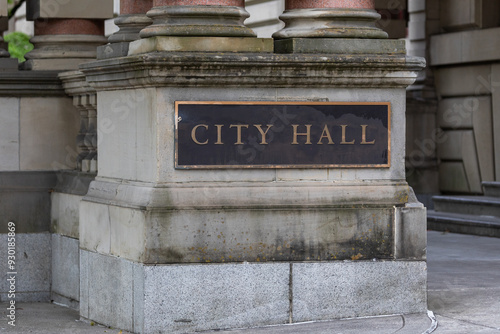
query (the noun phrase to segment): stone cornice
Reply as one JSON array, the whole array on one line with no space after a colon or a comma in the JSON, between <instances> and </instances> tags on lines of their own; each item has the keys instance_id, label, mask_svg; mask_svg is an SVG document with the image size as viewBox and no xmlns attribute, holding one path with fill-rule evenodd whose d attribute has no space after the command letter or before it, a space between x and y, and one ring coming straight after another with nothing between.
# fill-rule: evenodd
<instances>
[{"instance_id":1,"label":"stone cornice","mask_svg":"<svg viewBox=\"0 0 500 334\"><path fill-rule=\"evenodd\" d=\"M0 72L0 96L15 97L60 96L66 96L60 80L58 77L59 71L6 71L4 72Z\"/></svg>"},{"instance_id":2,"label":"stone cornice","mask_svg":"<svg viewBox=\"0 0 500 334\"><path fill-rule=\"evenodd\" d=\"M334 182L330 181L318 182L255 182L227 183L208 182L196 185L189 183L161 184L125 183L115 180L98 177L91 183L85 201L121 206L145 210L160 211L182 209L206 209L210 210L231 209L297 209L330 208L381 207L401 206L407 203L411 192L408 184L404 181L372 181ZM245 192L245 196L240 195Z\"/></svg>"},{"instance_id":3,"label":"stone cornice","mask_svg":"<svg viewBox=\"0 0 500 334\"><path fill-rule=\"evenodd\" d=\"M90 94L95 93L95 89L90 86L86 79L84 74L80 71L70 71L66 72L59 73L59 77L62 82L64 89L68 95L73 96L81 94Z\"/></svg>"},{"instance_id":4,"label":"stone cornice","mask_svg":"<svg viewBox=\"0 0 500 334\"><path fill-rule=\"evenodd\" d=\"M155 52L140 55L90 62L80 66L89 83L98 90L111 90L136 87L158 87L165 86L188 87L212 87L216 86L235 87L318 87L405 88L414 82L417 76L417 72L426 66L423 58L400 55L390 55L294 54L192 53Z\"/></svg>"}]
</instances>

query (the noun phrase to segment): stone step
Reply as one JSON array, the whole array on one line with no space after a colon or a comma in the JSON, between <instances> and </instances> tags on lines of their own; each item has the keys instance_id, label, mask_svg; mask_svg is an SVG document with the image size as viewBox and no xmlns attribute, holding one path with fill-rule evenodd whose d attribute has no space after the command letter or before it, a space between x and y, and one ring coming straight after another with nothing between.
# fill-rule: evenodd
<instances>
[{"instance_id":1,"label":"stone step","mask_svg":"<svg viewBox=\"0 0 500 334\"><path fill-rule=\"evenodd\" d=\"M456 213L440 212L429 210L427 216L427 225L429 230L442 231L465 234L494 237L500 238L500 218L489 216L481 216L460 214Z\"/></svg>"},{"instance_id":2,"label":"stone step","mask_svg":"<svg viewBox=\"0 0 500 334\"><path fill-rule=\"evenodd\" d=\"M496 197L482 196L433 196L434 208L435 212L445 212L481 216L491 216L500 217L500 198Z\"/></svg>"},{"instance_id":3,"label":"stone step","mask_svg":"<svg viewBox=\"0 0 500 334\"><path fill-rule=\"evenodd\" d=\"M500 182L495 182L491 181L493 182L482 182L483 189L484 191L484 195L490 197L499 197L500 199Z\"/></svg>"}]
</instances>

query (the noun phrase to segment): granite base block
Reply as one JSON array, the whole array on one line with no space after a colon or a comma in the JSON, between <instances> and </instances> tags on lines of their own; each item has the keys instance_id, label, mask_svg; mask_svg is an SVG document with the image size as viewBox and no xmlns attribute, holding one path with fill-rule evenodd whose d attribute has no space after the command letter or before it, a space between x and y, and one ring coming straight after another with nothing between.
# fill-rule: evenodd
<instances>
[{"instance_id":1,"label":"granite base block","mask_svg":"<svg viewBox=\"0 0 500 334\"><path fill-rule=\"evenodd\" d=\"M426 261L349 261L302 263L247 263L148 265L139 264L121 258L80 250L82 287L80 315L105 325L140 333L192 333L201 331L251 327L296 322L325 320L351 317L419 313L425 312L427 308L426 291Z\"/></svg>"},{"instance_id":2,"label":"granite base block","mask_svg":"<svg viewBox=\"0 0 500 334\"><path fill-rule=\"evenodd\" d=\"M288 285L289 264L284 263L266 264L246 263L242 264L157 266L144 266L145 283L144 290L144 327L141 333L183 333L214 329L243 328L287 323L289 319Z\"/></svg>"},{"instance_id":3,"label":"granite base block","mask_svg":"<svg viewBox=\"0 0 500 334\"><path fill-rule=\"evenodd\" d=\"M337 318L345 318L397 314L425 313L427 309L426 280L426 263L422 261L360 261L358 262L311 263L298 263L293 265L293 318L295 322L327 320Z\"/></svg>"},{"instance_id":4,"label":"granite base block","mask_svg":"<svg viewBox=\"0 0 500 334\"><path fill-rule=\"evenodd\" d=\"M32 234L16 234L15 239L15 249L16 262L15 264L16 280L15 289L16 287L15 301L32 302L47 302L50 300L51 278L51 237L49 233L34 233ZM14 271L7 267L7 261L0 261L0 302L8 301L9 283L7 280L9 272ZM8 234L0 234L0 254L8 255Z\"/></svg>"},{"instance_id":5,"label":"granite base block","mask_svg":"<svg viewBox=\"0 0 500 334\"><path fill-rule=\"evenodd\" d=\"M79 260L79 240L67 237L57 234L52 234L52 289L51 291L52 299L60 303L76 309L80 298L80 288L79 283L80 279Z\"/></svg>"}]
</instances>

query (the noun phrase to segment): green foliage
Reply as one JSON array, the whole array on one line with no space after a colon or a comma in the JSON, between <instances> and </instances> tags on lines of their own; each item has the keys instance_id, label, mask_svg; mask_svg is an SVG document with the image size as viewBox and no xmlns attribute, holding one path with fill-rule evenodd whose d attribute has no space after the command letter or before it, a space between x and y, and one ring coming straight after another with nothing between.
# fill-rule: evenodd
<instances>
[{"instance_id":1,"label":"green foliage","mask_svg":"<svg viewBox=\"0 0 500 334\"><path fill-rule=\"evenodd\" d=\"M4 40L9 43L8 46L8 50L11 55L11 57L16 58L21 62L25 61L24 55L33 49L35 47L29 41L30 37L22 32L13 32L4 36Z\"/></svg>"}]
</instances>

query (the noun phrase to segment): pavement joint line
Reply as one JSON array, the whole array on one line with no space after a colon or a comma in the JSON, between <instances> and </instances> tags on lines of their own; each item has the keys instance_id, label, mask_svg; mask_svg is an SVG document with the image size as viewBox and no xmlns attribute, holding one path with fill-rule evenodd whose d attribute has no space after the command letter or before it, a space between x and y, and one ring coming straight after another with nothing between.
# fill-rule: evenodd
<instances>
[{"instance_id":1,"label":"pavement joint line","mask_svg":"<svg viewBox=\"0 0 500 334\"><path fill-rule=\"evenodd\" d=\"M401 314L400 316L402 319L402 327L397 330L394 332L392 333L395 334L399 332L404 329L405 325L406 324L404 315Z\"/></svg>"},{"instance_id":2,"label":"pavement joint line","mask_svg":"<svg viewBox=\"0 0 500 334\"><path fill-rule=\"evenodd\" d=\"M476 326L480 327L485 328L496 330L500 330L500 328L493 327L481 324L476 323L471 321L466 320L452 317L447 315L437 314L439 316L450 319L456 321L462 322Z\"/></svg>"}]
</instances>

